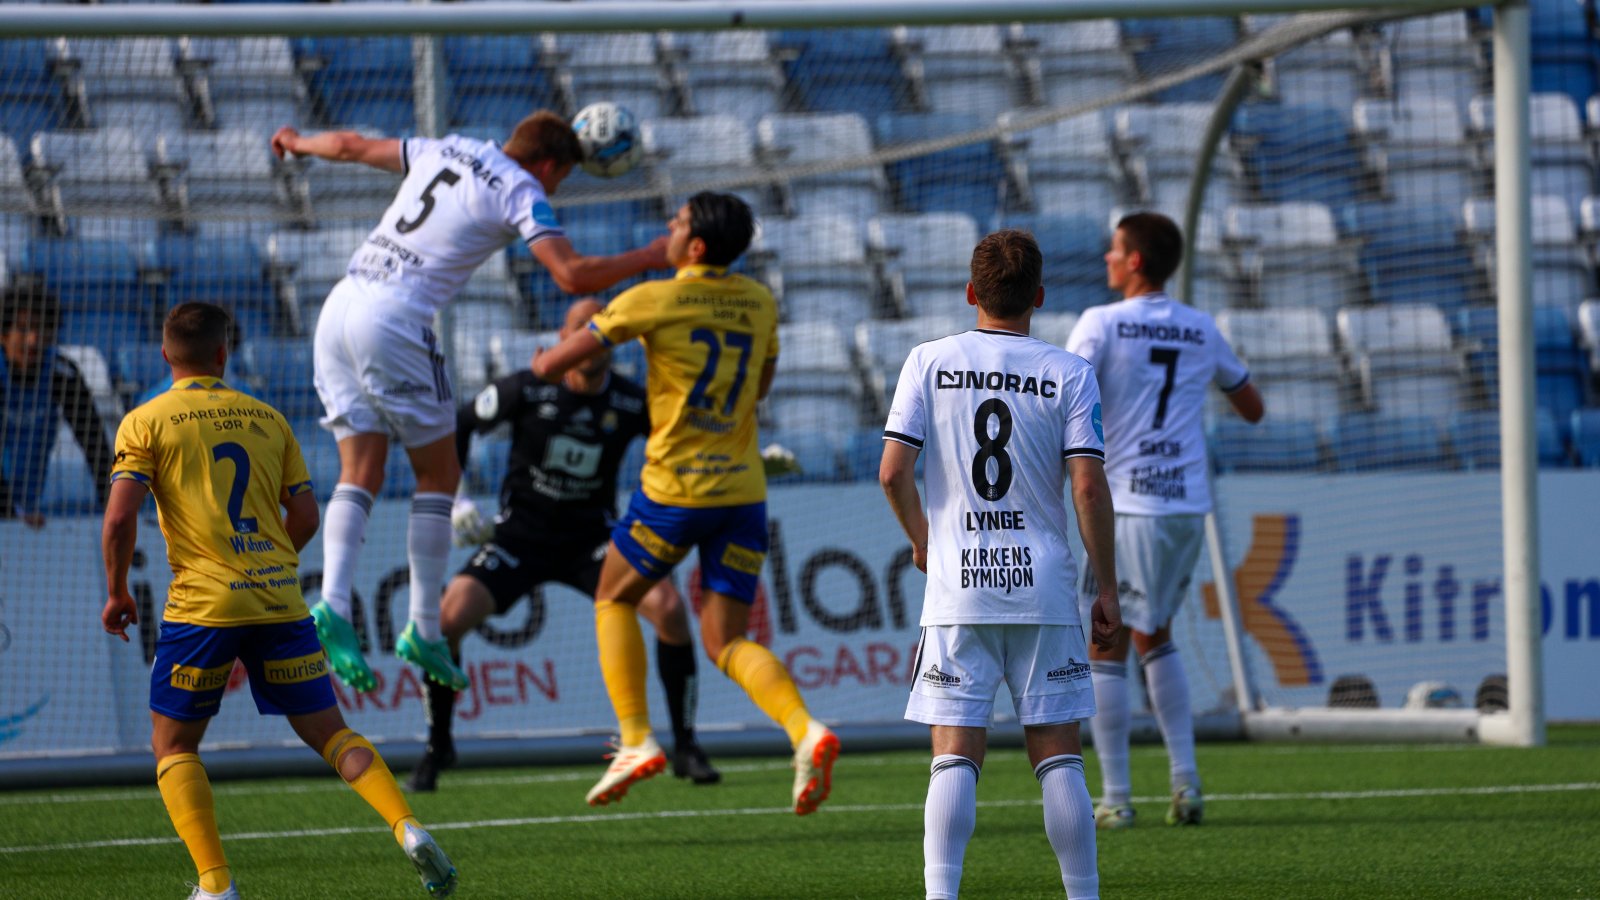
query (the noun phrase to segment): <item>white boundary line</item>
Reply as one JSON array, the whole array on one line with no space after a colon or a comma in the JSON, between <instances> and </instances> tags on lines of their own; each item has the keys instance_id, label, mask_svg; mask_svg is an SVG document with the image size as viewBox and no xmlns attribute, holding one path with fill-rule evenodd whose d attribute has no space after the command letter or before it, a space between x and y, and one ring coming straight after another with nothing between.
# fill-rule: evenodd
<instances>
[{"instance_id":1,"label":"white boundary line","mask_svg":"<svg viewBox=\"0 0 1600 900\"><path fill-rule=\"evenodd\" d=\"M1437 796L1475 796L1600 791L1600 781L1579 783L1313 792L1273 793L1260 792L1208 795L1212 802L1394 799ZM436 823L427 826L430 831L463 830L664 819L792 815L793 809L786 807L697 810L673 810L631 813L613 813L512 818ZM0 847L0 855L40 852L55 852L172 844L181 843L177 837L166 836ZM224 836L224 841L291 839L369 833L388 834L387 827L369 826L238 833ZM922 810L922 802L887 804L837 805L823 807L820 811L832 815L867 812L893 812ZM980 801L977 806L991 808L1039 806L1040 799ZM1136 803L1162 802L1169 798L1163 795L1133 798Z\"/></svg>"}]
</instances>

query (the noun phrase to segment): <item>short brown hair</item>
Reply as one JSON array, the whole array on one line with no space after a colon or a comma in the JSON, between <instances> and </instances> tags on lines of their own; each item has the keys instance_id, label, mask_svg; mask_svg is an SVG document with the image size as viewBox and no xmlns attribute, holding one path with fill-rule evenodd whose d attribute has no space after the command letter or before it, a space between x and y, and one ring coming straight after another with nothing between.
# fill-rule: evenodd
<instances>
[{"instance_id":1,"label":"short brown hair","mask_svg":"<svg viewBox=\"0 0 1600 900\"><path fill-rule=\"evenodd\" d=\"M971 261L971 283L980 308L990 316L1001 319L1016 319L1032 308L1037 298L1042 276L1042 254L1034 236L1024 231L1008 229L989 234L975 248Z\"/></svg>"},{"instance_id":2,"label":"short brown hair","mask_svg":"<svg viewBox=\"0 0 1600 900\"><path fill-rule=\"evenodd\" d=\"M217 305L200 302L186 302L172 308L166 316L163 327L163 346L171 363L192 367L202 367L211 363L218 348L231 345L231 336L234 329L232 318L228 311Z\"/></svg>"},{"instance_id":3,"label":"short brown hair","mask_svg":"<svg viewBox=\"0 0 1600 900\"><path fill-rule=\"evenodd\" d=\"M582 158L582 147L574 130L563 118L547 110L540 110L528 116L516 125L502 149L507 156L526 164L549 160L563 166L578 164Z\"/></svg>"},{"instance_id":4,"label":"short brown hair","mask_svg":"<svg viewBox=\"0 0 1600 900\"><path fill-rule=\"evenodd\" d=\"M1157 287L1163 286L1180 265L1183 253L1183 240L1181 231L1171 219L1160 213L1146 211L1133 213L1123 217L1117 224L1117 229L1123 232L1124 249L1129 252L1138 252L1143 260L1140 271L1148 282Z\"/></svg>"}]
</instances>

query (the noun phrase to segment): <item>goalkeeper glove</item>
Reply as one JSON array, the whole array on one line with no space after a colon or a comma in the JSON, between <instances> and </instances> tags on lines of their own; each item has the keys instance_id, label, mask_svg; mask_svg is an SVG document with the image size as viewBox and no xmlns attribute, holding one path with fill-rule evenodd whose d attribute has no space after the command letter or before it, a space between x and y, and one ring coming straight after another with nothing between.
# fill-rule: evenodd
<instances>
[{"instance_id":1,"label":"goalkeeper glove","mask_svg":"<svg viewBox=\"0 0 1600 900\"><path fill-rule=\"evenodd\" d=\"M493 524L484 520L475 502L470 497L458 496L453 505L451 519L453 530L453 542L458 547L472 547L486 542L493 536Z\"/></svg>"},{"instance_id":2,"label":"goalkeeper glove","mask_svg":"<svg viewBox=\"0 0 1600 900\"><path fill-rule=\"evenodd\" d=\"M776 443L773 443L762 449L761 453L765 474L769 476L779 476L793 474L803 474L803 470L792 451Z\"/></svg>"}]
</instances>

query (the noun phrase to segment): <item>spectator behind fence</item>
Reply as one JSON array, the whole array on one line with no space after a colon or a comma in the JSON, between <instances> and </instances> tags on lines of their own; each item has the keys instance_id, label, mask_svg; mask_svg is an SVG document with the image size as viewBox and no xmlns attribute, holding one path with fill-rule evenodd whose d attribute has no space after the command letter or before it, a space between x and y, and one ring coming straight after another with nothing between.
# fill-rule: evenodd
<instances>
[{"instance_id":1,"label":"spectator behind fence","mask_svg":"<svg viewBox=\"0 0 1600 900\"><path fill-rule=\"evenodd\" d=\"M59 420L64 416L94 473L98 505L105 506L113 457L104 423L95 407L90 390L75 365L56 351L55 340L61 312L56 297L41 287L17 286L0 293L0 351L5 361L0 367L0 518L21 518L32 528L42 527L45 519L40 509L51 454L57 440Z\"/></svg>"}]
</instances>

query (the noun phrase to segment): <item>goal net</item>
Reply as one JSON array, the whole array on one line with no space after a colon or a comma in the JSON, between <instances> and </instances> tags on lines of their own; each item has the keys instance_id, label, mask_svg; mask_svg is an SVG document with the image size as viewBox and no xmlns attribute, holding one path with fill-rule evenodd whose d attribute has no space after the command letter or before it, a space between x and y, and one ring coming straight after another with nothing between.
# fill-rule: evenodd
<instances>
[{"instance_id":1,"label":"goal net","mask_svg":"<svg viewBox=\"0 0 1600 900\"><path fill-rule=\"evenodd\" d=\"M900 365L913 344L972 326L963 293L971 247L1000 226L1031 230L1044 249L1046 301L1034 333L1063 345L1082 309L1110 301L1102 256L1120 214L1154 208L1183 223L1191 187L1204 183L1184 299L1213 314L1266 398L1267 420L1247 426L1217 401L1208 416L1221 541L1238 607L1240 656L1231 657L1214 573L1203 556L1177 623L1198 711L1231 715L1247 682L1252 707L1474 706L1487 679L1505 673L1499 488L1490 87L1485 19L1457 11L1396 19L1356 13L851 28L221 37L0 37L0 276L47 347L31 371L14 360L3 374L7 517L0 527L0 759L139 752L148 744L147 683L169 570L153 507L142 520L132 579L142 618L127 646L98 632L105 591L98 540L108 441L123 413L165 386L158 322L172 304L201 299L230 307L241 329L227 380L281 409L303 445L321 500L337 481L338 457L311 380L311 338L321 303L392 199L399 176L359 165L273 158L268 139L279 126L391 136L459 134L501 141L527 112L616 101L639 118L646 161L617 180L574 174L554 198L565 234L582 254L613 253L651 241L683 198L705 187L739 192L758 212L760 234L737 268L771 285L784 311L778 379L761 409L762 441L793 450L803 471L772 483L770 552L751 631L786 661L819 718L862 729L899 723L911 678L923 584L876 484L882 423ZM473 688L458 705L460 738L606 735L614 727L595 661L590 605L574 590L547 585L465 642ZM1536 320L1566 367L1540 379L1540 429L1569 433L1586 390L1570 317L1594 286L1577 238L1579 204L1593 184L1571 96L1535 96L1555 130L1535 135ZM425 732L420 677L391 654L406 615L405 509L416 484L398 452L391 460L356 579L360 628L381 686L369 696L339 689L351 725L377 740L415 740ZM440 320L458 401L527 363L571 303L519 242L487 261ZM252 710L239 669L210 738L215 746L262 747L292 743L288 730ZM771 727L743 695L702 659L698 720L708 735ZM477 435L466 469L471 490L490 506L506 466L507 435ZM301 576L314 603L323 550L316 539L301 556ZM643 378L638 345L616 351L618 373ZM1195 165L1214 120L1223 132L1207 173ZM82 380L93 408L63 408L62 391ZM637 484L641 447L623 465L624 490ZM690 568L677 581L695 599Z\"/></svg>"}]
</instances>

